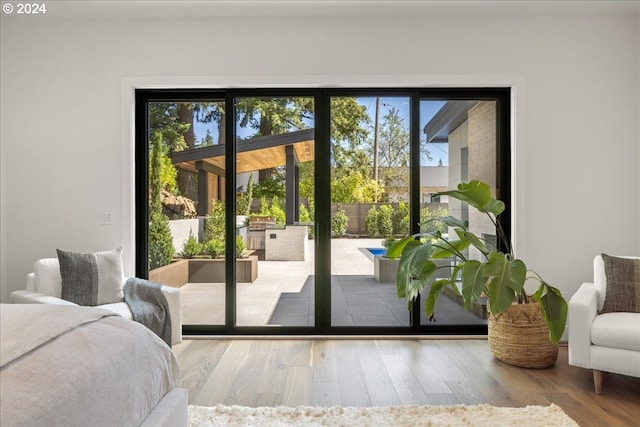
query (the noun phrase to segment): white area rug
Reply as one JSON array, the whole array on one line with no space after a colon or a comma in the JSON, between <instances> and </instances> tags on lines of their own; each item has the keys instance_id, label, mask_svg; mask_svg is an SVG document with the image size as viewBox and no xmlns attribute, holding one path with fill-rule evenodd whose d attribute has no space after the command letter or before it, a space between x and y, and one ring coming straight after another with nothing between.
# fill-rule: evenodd
<instances>
[{"instance_id":1,"label":"white area rug","mask_svg":"<svg viewBox=\"0 0 640 427\"><path fill-rule=\"evenodd\" d=\"M549 406L529 406L521 408L494 407L489 405L421 406L356 407L336 407L326 408L303 406L293 408L287 407L267 407L253 408L238 406L226 406L220 405L213 407L189 406L190 425L194 427L215 426L345 426L373 426L377 427L390 426L449 426L453 427L472 426L562 427L579 427L577 423L564 413L560 407L553 404Z\"/></svg>"}]
</instances>

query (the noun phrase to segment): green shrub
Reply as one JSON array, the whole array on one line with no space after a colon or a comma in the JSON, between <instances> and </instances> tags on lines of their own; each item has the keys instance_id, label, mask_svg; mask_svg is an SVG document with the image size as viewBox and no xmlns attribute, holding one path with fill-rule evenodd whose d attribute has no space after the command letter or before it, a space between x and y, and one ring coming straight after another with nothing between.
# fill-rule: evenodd
<instances>
[{"instance_id":1,"label":"green shrub","mask_svg":"<svg viewBox=\"0 0 640 427\"><path fill-rule=\"evenodd\" d=\"M304 204L300 204L299 209L299 221L302 223L313 223L314 220L306 205ZM315 233L315 229L314 225L308 225L308 238L313 240Z\"/></svg>"},{"instance_id":2,"label":"green shrub","mask_svg":"<svg viewBox=\"0 0 640 427\"><path fill-rule=\"evenodd\" d=\"M246 248L246 244L243 237L238 235L237 237L236 235L236 258L241 258L244 254L245 256Z\"/></svg>"},{"instance_id":3,"label":"green shrub","mask_svg":"<svg viewBox=\"0 0 640 427\"><path fill-rule=\"evenodd\" d=\"M160 183L161 187L174 194L178 192L177 178L178 172L177 168L173 164L171 158L164 153L161 158L160 177Z\"/></svg>"},{"instance_id":4,"label":"green shrub","mask_svg":"<svg viewBox=\"0 0 640 427\"><path fill-rule=\"evenodd\" d=\"M196 256L200 255L203 251L203 247L196 237L190 232L189 237L184 241L181 254L182 257L188 259L194 258Z\"/></svg>"},{"instance_id":5,"label":"green shrub","mask_svg":"<svg viewBox=\"0 0 640 427\"><path fill-rule=\"evenodd\" d=\"M381 243L384 248L388 250L388 249L399 240L394 237L391 236L387 237L381 242Z\"/></svg>"},{"instance_id":6,"label":"green shrub","mask_svg":"<svg viewBox=\"0 0 640 427\"><path fill-rule=\"evenodd\" d=\"M447 209L440 207L433 211L428 208L429 207L425 207L420 210L420 232L424 233L429 232L434 232L439 231L442 233L446 233L448 229L447 225L440 219L449 215Z\"/></svg>"},{"instance_id":7,"label":"green shrub","mask_svg":"<svg viewBox=\"0 0 640 427\"><path fill-rule=\"evenodd\" d=\"M157 210L151 213L149 229L149 268L154 269L169 264L174 254L173 240L169 226L169 221L167 216Z\"/></svg>"},{"instance_id":8,"label":"green shrub","mask_svg":"<svg viewBox=\"0 0 640 427\"><path fill-rule=\"evenodd\" d=\"M224 255L225 249L225 244L223 239L213 238L206 242L204 245L203 251L214 259Z\"/></svg>"},{"instance_id":9,"label":"green shrub","mask_svg":"<svg viewBox=\"0 0 640 427\"><path fill-rule=\"evenodd\" d=\"M385 204L387 205L381 205L378 210L377 222L378 224L378 231L381 235L386 237L393 235L393 209L391 205Z\"/></svg>"},{"instance_id":10,"label":"green shrub","mask_svg":"<svg viewBox=\"0 0 640 427\"><path fill-rule=\"evenodd\" d=\"M393 221L393 234L406 236L410 233L409 224L409 209L407 204L401 201L398 205L397 209L393 211L392 219Z\"/></svg>"},{"instance_id":11,"label":"green shrub","mask_svg":"<svg viewBox=\"0 0 640 427\"><path fill-rule=\"evenodd\" d=\"M365 221L365 226L367 233L370 237L379 237L380 235L378 227L378 211L375 205L370 208L367 214Z\"/></svg>"},{"instance_id":12,"label":"green shrub","mask_svg":"<svg viewBox=\"0 0 640 427\"><path fill-rule=\"evenodd\" d=\"M210 209L205 222L205 238L207 241L215 238L224 240L225 232L225 206L223 202L213 199Z\"/></svg>"},{"instance_id":13,"label":"green shrub","mask_svg":"<svg viewBox=\"0 0 640 427\"><path fill-rule=\"evenodd\" d=\"M347 230L348 222L348 217L345 212L340 206L338 209L332 221L332 230L337 237L341 237L345 235Z\"/></svg>"},{"instance_id":14,"label":"green shrub","mask_svg":"<svg viewBox=\"0 0 640 427\"><path fill-rule=\"evenodd\" d=\"M264 197L266 196L260 197L260 202L258 215L261 216L270 216L270 208L269 203L266 197Z\"/></svg>"},{"instance_id":15,"label":"green shrub","mask_svg":"<svg viewBox=\"0 0 640 427\"><path fill-rule=\"evenodd\" d=\"M282 206L278 197L274 196L271 201L271 204L268 215L275 218L277 224L286 224L286 214Z\"/></svg>"},{"instance_id":16,"label":"green shrub","mask_svg":"<svg viewBox=\"0 0 640 427\"><path fill-rule=\"evenodd\" d=\"M236 215L242 215L247 216L250 214L250 210L253 199L253 173L249 177L248 182L247 189L246 193L241 194L237 195L236 200Z\"/></svg>"}]
</instances>

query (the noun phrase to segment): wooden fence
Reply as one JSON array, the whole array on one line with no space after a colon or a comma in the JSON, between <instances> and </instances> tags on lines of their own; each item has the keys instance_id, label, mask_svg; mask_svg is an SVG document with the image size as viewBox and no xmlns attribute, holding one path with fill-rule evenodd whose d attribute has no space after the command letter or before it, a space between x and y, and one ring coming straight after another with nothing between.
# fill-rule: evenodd
<instances>
[{"instance_id":1,"label":"wooden fence","mask_svg":"<svg viewBox=\"0 0 640 427\"><path fill-rule=\"evenodd\" d=\"M359 237L363 237L367 236L366 223L367 214L374 205L377 208L383 205L391 205L395 211L398 209L398 203L332 203L331 208L331 213L332 219L340 206L344 211L348 218L348 222L346 234L350 236ZM426 207L432 210L435 210L439 208L447 208L447 203L425 203L420 205L421 208Z\"/></svg>"}]
</instances>

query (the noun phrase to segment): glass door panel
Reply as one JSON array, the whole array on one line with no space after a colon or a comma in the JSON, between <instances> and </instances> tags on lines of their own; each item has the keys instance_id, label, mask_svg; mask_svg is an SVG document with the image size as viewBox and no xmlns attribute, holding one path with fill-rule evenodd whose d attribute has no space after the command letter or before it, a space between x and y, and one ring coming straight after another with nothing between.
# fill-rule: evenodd
<instances>
[{"instance_id":1,"label":"glass door panel","mask_svg":"<svg viewBox=\"0 0 640 427\"><path fill-rule=\"evenodd\" d=\"M450 215L464 220L469 221L469 230L495 247L495 227L483 214L479 214L460 201L437 196L437 192L456 188L459 183L474 180L480 180L488 183L492 188L492 192L496 195L497 171L496 163L497 131L496 101L488 100L465 100L440 99L436 100L420 100L422 134L420 177L420 227L422 232L440 230L447 239L452 238L446 225L437 221L438 217ZM438 300L435 310L435 320L437 325L483 325L487 323L486 308L486 299L482 298L467 312L453 290L445 289ZM454 260L446 259L438 261L441 265L436 277L449 277ZM465 255L472 259L479 259L483 255L473 247L464 251ZM434 325L424 315L424 297L421 301L421 325Z\"/></svg>"},{"instance_id":2,"label":"glass door panel","mask_svg":"<svg viewBox=\"0 0 640 427\"><path fill-rule=\"evenodd\" d=\"M223 238L225 217L224 208L224 100L211 100L204 102L149 102L149 186L150 190L149 255L149 276L152 281L181 288L182 319L183 325L225 325L225 279Z\"/></svg>"},{"instance_id":3,"label":"glass door panel","mask_svg":"<svg viewBox=\"0 0 640 427\"><path fill-rule=\"evenodd\" d=\"M314 212L314 98L305 97L251 98L236 98L236 248L236 326L314 326L314 251L312 240L315 236L313 224Z\"/></svg>"},{"instance_id":4,"label":"glass door panel","mask_svg":"<svg viewBox=\"0 0 640 427\"><path fill-rule=\"evenodd\" d=\"M331 258L331 325L339 327L409 326L410 315L406 302L397 297L395 273L398 261L385 258L384 251L395 239L409 234L409 221L410 97L381 97L331 97L331 207L332 223Z\"/></svg>"}]
</instances>

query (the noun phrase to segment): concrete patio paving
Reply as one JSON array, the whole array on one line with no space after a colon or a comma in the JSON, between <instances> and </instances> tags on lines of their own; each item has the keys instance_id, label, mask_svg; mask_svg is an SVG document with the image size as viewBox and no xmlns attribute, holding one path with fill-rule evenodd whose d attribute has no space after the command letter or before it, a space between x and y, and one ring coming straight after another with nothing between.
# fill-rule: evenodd
<instances>
[{"instance_id":1,"label":"concrete patio paving","mask_svg":"<svg viewBox=\"0 0 640 427\"><path fill-rule=\"evenodd\" d=\"M373 257L365 250L381 246L381 239L344 239L332 239L331 281L332 317L332 326L409 326L409 315L406 302L397 297L395 283L378 283L374 277ZM250 283L237 283L237 326L314 326L314 252L313 241L309 241L309 257L304 261L259 261L257 281ZM184 325L224 325L224 283L190 283L181 287L182 295L182 319ZM486 324L486 320L468 312L443 294L436 305L436 316L439 324ZM428 323L423 314L422 324Z\"/></svg>"}]
</instances>

